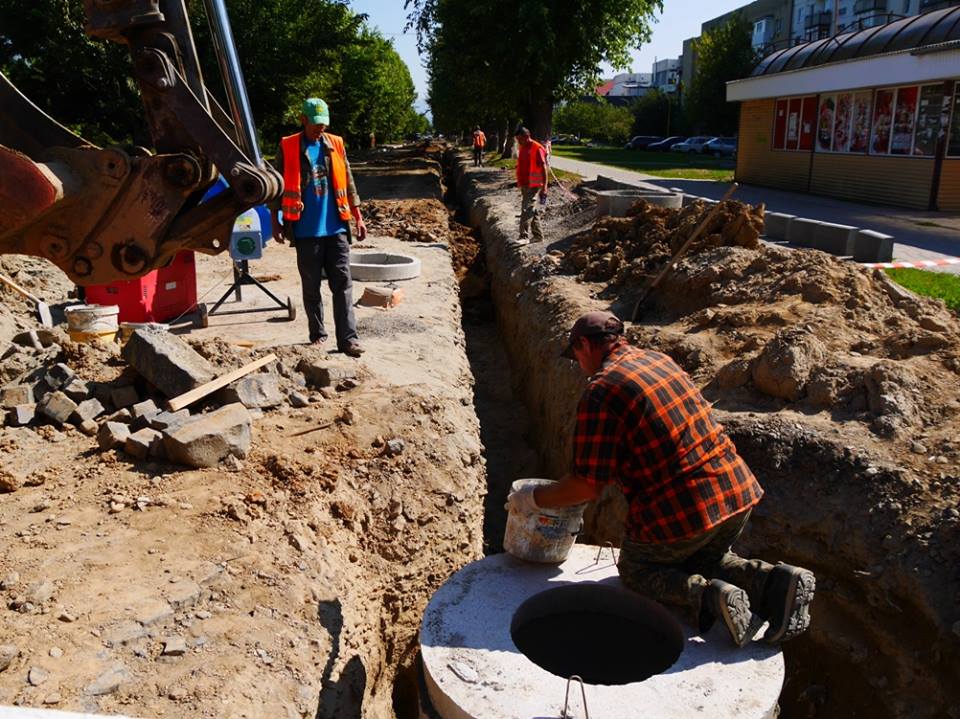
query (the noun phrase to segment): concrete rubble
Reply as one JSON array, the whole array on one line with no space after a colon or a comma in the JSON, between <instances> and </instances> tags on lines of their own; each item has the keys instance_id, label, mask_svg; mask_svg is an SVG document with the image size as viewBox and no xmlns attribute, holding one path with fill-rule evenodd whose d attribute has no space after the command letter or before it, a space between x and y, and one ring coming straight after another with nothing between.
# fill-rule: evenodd
<instances>
[{"instance_id":1,"label":"concrete rubble","mask_svg":"<svg viewBox=\"0 0 960 719\"><path fill-rule=\"evenodd\" d=\"M182 340L171 333L135 330L122 351L122 357L150 383L169 398L182 394L215 378L217 373L213 365Z\"/></svg>"}]
</instances>

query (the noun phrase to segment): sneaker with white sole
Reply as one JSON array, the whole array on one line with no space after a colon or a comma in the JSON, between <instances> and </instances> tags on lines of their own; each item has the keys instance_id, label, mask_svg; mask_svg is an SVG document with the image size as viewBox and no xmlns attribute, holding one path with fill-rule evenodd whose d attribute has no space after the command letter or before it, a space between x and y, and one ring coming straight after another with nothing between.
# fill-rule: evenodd
<instances>
[{"instance_id":1,"label":"sneaker with white sole","mask_svg":"<svg viewBox=\"0 0 960 719\"><path fill-rule=\"evenodd\" d=\"M748 595L744 590L736 586L720 580L712 579L704 593L702 600L707 610L713 617L722 622L734 644L740 648L749 642L760 628L761 623L751 610Z\"/></svg>"},{"instance_id":2,"label":"sneaker with white sole","mask_svg":"<svg viewBox=\"0 0 960 719\"><path fill-rule=\"evenodd\" d=\"M764 592L763 606L757 609L771 623L763 637L766 642L777 643L791 639L803 633L809 627L810 619L809 606L814 596L816 583L813 573L803 568L780 563L771 570Z\"/></svg>"}]
</instances>

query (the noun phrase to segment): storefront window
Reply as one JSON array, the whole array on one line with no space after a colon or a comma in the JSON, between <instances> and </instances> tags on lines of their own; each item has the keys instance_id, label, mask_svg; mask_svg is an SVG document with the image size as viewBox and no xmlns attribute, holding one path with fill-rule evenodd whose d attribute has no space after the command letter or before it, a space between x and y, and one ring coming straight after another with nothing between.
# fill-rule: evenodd
<instances>
[{"instance_id":1,"label":"storefront window","mask_svg":"<svg viewBox=\"0 0 960 719\"><path fill-rule=\"evenodd\" d=\"M836 95L826 95L821 97L818 113L817 122L817 152L829 152L831 149L836 101Z\"/></svg>"},{"instance_id":2,"label":"storefront window","mask_svg":"<svg viewBox=\"0 0 960 719\"><path fill-rule=\"evenodd\" d=\"M837 100L834 118L834 122L832 144L832 150L836 152L847 153L850 148L850 133L853 99L852 93L845 93L837 96Z\"/></svg>"},{"instance_id":3,"label":"storefront window","mask_svg":"<svg viewBox=\"0 0 960 719\"><path fill-rule=\"evenodd\" d=\"M897 155L909 155L912 151L918 103L919 88L915 86L898 88L893 123L890 153Z\"/></svg>"},{"instance_id":4,"label":"storefront window","mask_svg":"<svg viewBox=\"0 0 960 719\"><path fill-rule=\"evenodd\" d=\"M773 138L773 150L810 150L813 146L813 121L816 111L816 98L813 96L801 98L789 98L779 99L776 103Z\"/></svg>"},{"instance_id":5,"label":"storefront window","mask_svg":"<svg viewBox=\"0 0 960 719\"><path fill-rule=\"evenodd\" d=\"M872 92L861 92L854 95L852 114L852 123L850 143L850 152L857 153L865 153L869 150L870 128L870 121L872 98Z\"/></svg>"},{"instance_id":6,"label":"storefront window","mask_svg":"<svg viewBox=\"0 0 960 719\"><path fill-rule=\"evenodd\" d=\"M871 154L888 154L890 147L890 141L893 118L894 97L895 93L893 90L881 90L876 93L872 127Z\"/></svg>"},{"instance_id":7,"label":"storefront window","mask_svg":"<svg viewBox=\"0 0 960 719\"><path fill-rule=\"evenodd\" d=\"M948 141L947 154L952 157L960 157L960 82L957 82L953 96L953 104L952 119Z\"/></svg>"},{"instance_id":8,"label":"storefront window","mask_svg":"<svg viewBox=\"0 0 960 719\"><path fill-rule=\"evenodd\" d=\"M941 132L944 99L943 84L923 86L920 91L913 155L918 156L935 156L939 137Z\"/></svg>"}]
</instances>

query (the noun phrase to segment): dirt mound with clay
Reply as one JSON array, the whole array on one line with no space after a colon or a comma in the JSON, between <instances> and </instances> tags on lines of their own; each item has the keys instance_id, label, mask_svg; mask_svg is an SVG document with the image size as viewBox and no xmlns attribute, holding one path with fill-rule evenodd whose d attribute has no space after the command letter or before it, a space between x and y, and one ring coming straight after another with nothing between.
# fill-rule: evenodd
<instances>
[{"instance_id":1,"label":"dirt mound with clay","mask_svg":"<svg viewBox=\"0 0 960 719\"><path fill-rule=\"evenodd\" d=\"M593 227L577 236L566 254L563 266L566 271L577 274L584 281L609 282L617 285L641 281L659 269L693 234L713 208L699 202L677 211L639 201L625 218L602 217ZM692 253L719 246L758 247L763 225L763 206L755 208L738 202L728 201L723 203L687 252Z\"/></svg>"}]
</instances>

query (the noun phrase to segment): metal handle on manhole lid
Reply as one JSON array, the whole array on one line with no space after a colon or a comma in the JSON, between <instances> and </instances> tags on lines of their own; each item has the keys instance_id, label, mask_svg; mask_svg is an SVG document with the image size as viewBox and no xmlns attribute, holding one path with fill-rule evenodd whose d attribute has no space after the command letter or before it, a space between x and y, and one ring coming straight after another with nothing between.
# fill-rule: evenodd
<instances>
[{"instance_id":1,"label":"metal handle on manhole lid","mask_svg":"<svg viewBox=\"0 0 960 719\"><path fill-rule=\"evenodd\" d=\"M581 677L576 675L569 677L566 687L564 708L560 719L575 719L574 716L568 713L569 703L569 694L571 684L575 681L579 683L581 690L582 700L584 711L585 719L589 719L589 713L585 691L585 685Z\"/></svg>"},{"instance_id":2,"label":"metal handle on manhole lid","mask_svg":"<svg viewBox=\"0 0 960 719\"><path fill-rule=\"evenodd\" d=\"M613 561L615 565L618 560L617 556L616 551L611 541L606 541L603 545L599 547L595 560L594 564L599 564L601 560L604 549L609 549Z\"/></svg>"}]
</instances>

